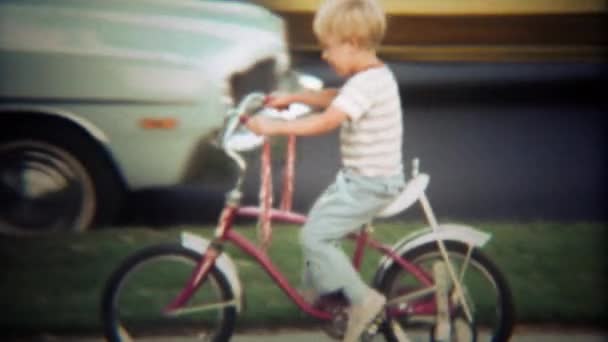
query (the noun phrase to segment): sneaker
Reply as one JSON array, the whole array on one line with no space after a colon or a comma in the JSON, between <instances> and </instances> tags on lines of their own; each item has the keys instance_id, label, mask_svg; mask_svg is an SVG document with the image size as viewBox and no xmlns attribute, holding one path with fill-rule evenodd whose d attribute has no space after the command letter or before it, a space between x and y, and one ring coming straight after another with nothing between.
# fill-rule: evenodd
<instances>
[{"instance_id":1,"label":"sneaker","mask_svg":"<svg viewBox=\"0 0 608 342\"><path fill-rule=\"evenodd\" d=\"M370 288L367 292L363 302L357 305L351 306L348 310L349 317L346 332L343 341L346 342L356 342L360 336L367 327L383 309L386 303L386 298L381 294Z\"/></svg>"}]
</instances>

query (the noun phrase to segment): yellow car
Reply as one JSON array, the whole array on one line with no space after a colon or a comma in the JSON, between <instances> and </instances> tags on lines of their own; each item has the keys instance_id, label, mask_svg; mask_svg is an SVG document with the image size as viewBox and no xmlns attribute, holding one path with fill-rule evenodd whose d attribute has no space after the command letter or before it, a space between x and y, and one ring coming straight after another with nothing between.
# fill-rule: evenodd
<instances>
[{"instance_id":1,"label":"yellow car","mask_svg":"<svg viewBox=\"0 0 608 342\"><path fill-rule=\"evenodd\" d=\"M381 0L389 16L389 28L381 53L390 59L416 61L578 61L599 60L606 55L608 39L604 29L608 18L608 2L603 0ZM254 0L259 4L271 9L285 18L288 24L291 48L294 53L317 53L319 49L312 31L312 17L321 0Z\"/></svg>"}]
</instances>

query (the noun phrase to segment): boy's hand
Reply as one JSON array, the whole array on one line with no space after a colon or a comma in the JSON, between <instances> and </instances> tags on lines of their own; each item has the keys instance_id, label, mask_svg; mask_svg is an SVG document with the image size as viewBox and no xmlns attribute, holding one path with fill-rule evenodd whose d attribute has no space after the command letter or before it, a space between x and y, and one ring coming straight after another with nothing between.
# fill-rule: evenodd
<instances>
[{"instance_id":1,"label":"boy's hand","mask_svg":"<svg viewBox=\"0 0 608 342\"><path fill-rule=\"evenodd\" d=\"M290 96L288 95L274 94L275 95L271 95L267 96L265 104L266 106L281 110L285 109L294 101L292 101Z\"/></svg>"},{"instance_id":2,"label":"boy's hand","mask_svg":"<svg viewBox=\"0 0 608 342\"><path fill-rule=\"evenodd\" d=\"M258 135L272 135L274 132L273 128L277 123L277 121L261 116L250 117L245 123L245 126L254 133Z\"/></svg>"}]
</instances>

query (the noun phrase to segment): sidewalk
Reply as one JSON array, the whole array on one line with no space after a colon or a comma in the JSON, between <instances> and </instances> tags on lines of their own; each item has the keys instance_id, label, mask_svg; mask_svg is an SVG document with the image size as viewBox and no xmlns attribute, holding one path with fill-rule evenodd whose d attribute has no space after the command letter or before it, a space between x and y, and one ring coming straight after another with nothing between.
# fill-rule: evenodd
<instances>
[{"instance_id":1,"label":"sidewalk","mask_svg":"<svg viewBox=\"0 0 608 342\"><path fill-rule=\"evenodd\" d=\"M545 341L556 342L604 342L608 341L608 331L593 331L581 329L541 328L534 327L530 328L524 328L516 329L515 333L511 340L513 342L541 342ZM248 332L234 335L230 342L308 342L312 341L317 342L330 342L335 341L330 338L320 331L298 330L285 329L285 330ZM84 337L48 336L38 338L13 340L16 342L37 341L94 342L104 342L103 338ZM199 340L191 338L180 338L168 336L160 336L137 341L150 342L194 342ZM421 330L407 333L412 342L424 342L429 341L429 335ZM487 341L487 335L482 334L478 337L478 341ZM380 342L385 340L379 335L374 341Z\"/></svg>"},{"instance_id":2,"label":"sidewalk","mask_svg":"<svg viewBox=\"0 0 608 342\"><path fill-rule=\"evenodd\" d=\"M608 333L572 331L530 331L526 329L525 331L517 331L510 341L515 342L541 342L545 341L556 342L604 342L608 341ZM293 342L330 342L334 341L321 332L307 332L301 331L299 332L287 331L285 332L278 332L270 334L253 335L249 334L235 336L231 341L238 342L282 342L286 341ZM407 334L412 342L429 342L429 335L421 331ZM478 336L478 341L488 341L487 335ZM384 341L383 337L377 337L374 342Z\"/></svg>"}]
</instances>

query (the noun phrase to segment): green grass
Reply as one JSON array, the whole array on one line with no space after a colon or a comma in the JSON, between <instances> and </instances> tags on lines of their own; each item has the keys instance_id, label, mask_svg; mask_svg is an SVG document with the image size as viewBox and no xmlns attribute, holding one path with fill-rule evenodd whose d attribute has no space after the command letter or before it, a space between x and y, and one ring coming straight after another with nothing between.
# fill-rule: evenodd
<instances>
[{"instance_id":1,"label":"green grass","mask_svg":"<svg viewBox=\"0 0 608 342\"><path fill-rule=\"evenodd\" d=\"M0 261L2 268L0 279L0 302L2 309L0 328L4 332L98 332L100 328L99 315L99 304L101 289L107 277L123 258L145 245L178 240L179 233L183 228L209 237L213 231L207 227L176 227L166 230L134 229L105 229L80 235L72 234L40 238L0 238ZM507 277L513 290L519 323L544 323L600 325L608 319L606 311L608 282L606 277L608 266L605 238L608 233L608 225L596 223L480 223L475 225L493 234L493 238L484 250L500 267ZM239 319L238 327L304 324L311 322L270 280L262 268L231 246L226 251L236 261L246 293L246 309ZM301 253L297 243L297 230L287 226L275 227L274 238L270 253L277 265L294 285L298 284L301 265ZM394 241L422 225L409 222L378 223L376 237L385 242ZM378 258L373 252L364 264L363 272L365 279L371 280ZM255 230L250 226L238 230L250 238L255 237Z\"/></svg>"}]
</instances>

